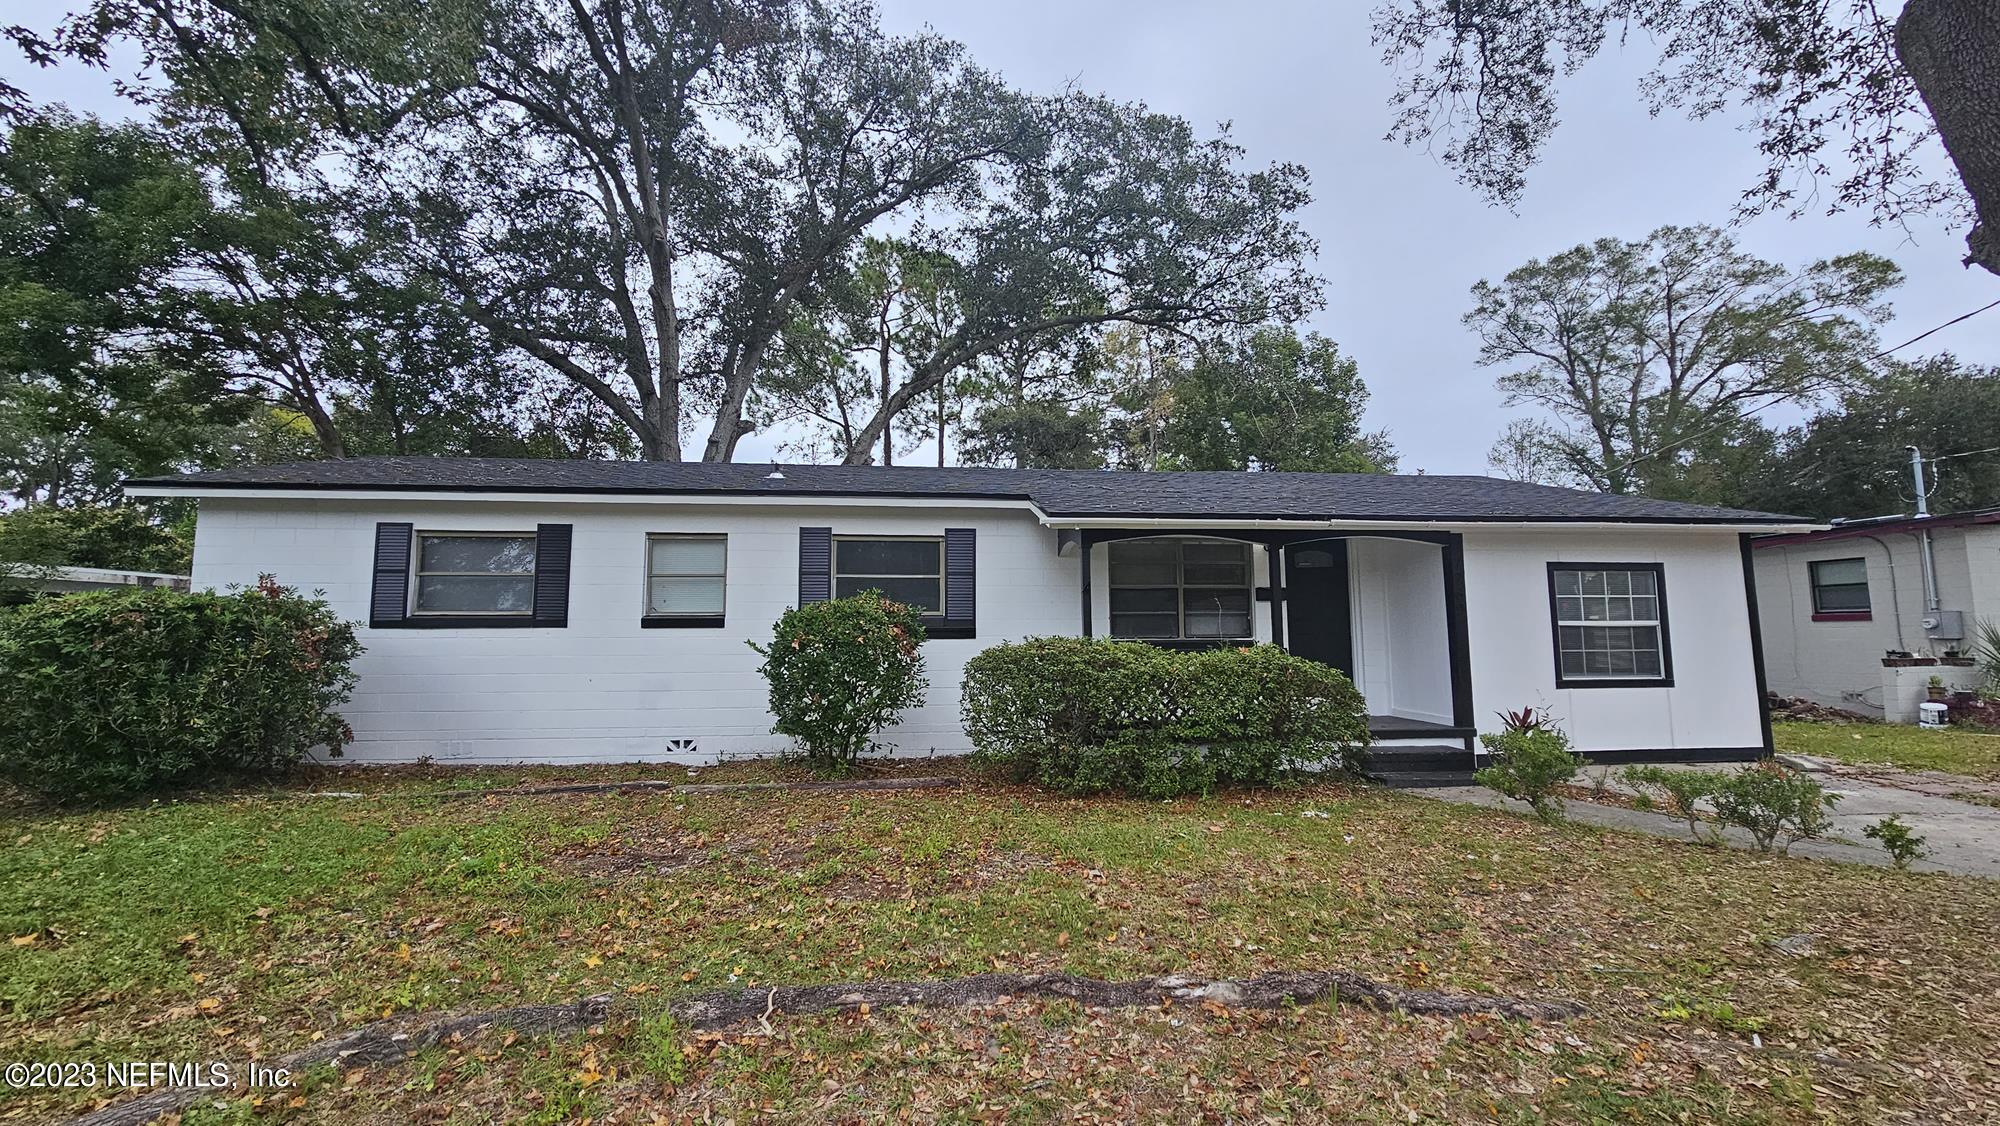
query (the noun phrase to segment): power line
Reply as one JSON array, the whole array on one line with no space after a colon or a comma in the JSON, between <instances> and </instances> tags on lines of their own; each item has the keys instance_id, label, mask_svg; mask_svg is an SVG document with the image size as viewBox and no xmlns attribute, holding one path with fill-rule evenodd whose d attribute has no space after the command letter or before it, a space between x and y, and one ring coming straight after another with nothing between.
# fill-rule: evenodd
<instances>
[{"instance_id":1,"label":"power line","mask_svg":"<svg viewBox=\"0 0 2000 1126\"><path fill-rule=\"evenodd\" d=\"M1955 458L1972 456L1989 453L2000 452L2000 445L1976 450L1962 451L1937 455L1924 459L1933 463L1944 460Z\"/></svg>"},{"instance_id":2,"label":"power line","mask_svg":"<svg viewBox=\"0 0 2000 1126\"><path fill-rule=\"evenodd\" d=\"M1877 354L1873 359L1880 359L1920 341L1933 334L2000 305L2000 299L1937 326L1901 344Z\"/></svg>"}]
</instances>

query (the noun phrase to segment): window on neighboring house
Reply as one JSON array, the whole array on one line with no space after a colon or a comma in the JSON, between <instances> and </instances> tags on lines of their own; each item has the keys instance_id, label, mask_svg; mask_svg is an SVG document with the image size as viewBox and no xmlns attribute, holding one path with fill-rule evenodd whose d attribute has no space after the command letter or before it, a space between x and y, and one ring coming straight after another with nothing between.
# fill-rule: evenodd
<instances>
[{"instance_id":1,"label":"window on neighboring house","mask_svg":"<svg viewBox=\"0 0 2000 1126\"><path fill-rule=\"evenodd\" d=\"M833 596L840 599L871 589L928 614L942 614L944 602L943 539L926 537L835 537L833 544Z\"/></svg>"},{"instance_id":2,"label":"window on neighboring house","mask_svg":"<svg viewBox=\"0 0 2000 1126\"><path fill-rule=\"evenodd\" d=\"M1659 564L1598 565L1573 564L1551 566L1552 609L1556 636L1557 682L1560 687L1665 685L1672 681L1662 571Z\"/></svg>"},{"instance_id":3,"label":"window on neighboring house","mask_svg":"<svg viewBox=\"0 0 2000 1126\"><path fill-rule=\"evenodd\" d=\"M1251 549L1248 543L1172 539L1115 541L1109 545L1111 635L1122 638L1169 640L1237 640L1251 637L1253 599Z\"/></svg>"},{"instance_id":4,"label":"window on neighboring house","mask_svg":"<svg viewBox=\"0 0 2000 1126\"><path fill-rule=\"evenodd\" d=\"M461 615L530 616L534 610L534 581L536 562L536 538L534 534L453 532L419 534L412 604L415 615Z\"/></svg>"},{"instance_id":5,"label":"window on neighboring house","mask_svg":"<svg viewBox=\"0 0 2000 1126\"><path fill-rule=\"evenodd\" d=\"M684 619L723 617L725 609L727 542L725 535L662 534L648 537L648 570L647 613L649 617Z\"/></svg>"},{"instance_id":6,"label":"window on neighboring house","mask_svg":"<svg viewBox=\"0 0 2000 1126\"><path fill-rule=\"evenodd\" d=\"M1817 615L1866 616L1871 610L1866 560L1861 557L1810 562L1809 567L1813 612Z\"/></svg>"}]
</instances>

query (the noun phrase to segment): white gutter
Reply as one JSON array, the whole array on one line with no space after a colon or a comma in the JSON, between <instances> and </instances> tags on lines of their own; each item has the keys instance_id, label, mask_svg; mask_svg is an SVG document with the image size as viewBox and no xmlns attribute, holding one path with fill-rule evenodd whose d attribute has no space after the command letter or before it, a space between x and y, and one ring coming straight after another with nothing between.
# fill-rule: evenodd
<instances>
[{"instance_id":1,"label":"white gutter","mask_svg":"<svg viewBox=\"0 0 2000 1126\"><path fill-rule=\"evenodd\" d=\"M615 504L776 507L903 507L1024 510L1045 518L1037 506L1023 500L964 497L833 496L748 494L537 492L238 488L133 485L124 489L127 496L156 498L421 503L501 502L583 505Z\"/></svg>"},{"instance_id":2,"label":"white gutter","mask_svg":"<svg viewBox=\"0 0 2000 1126\"><path fill-rule=\"evenodd\" d=\"M1801 523L1695 523L1668 521L1564 520L1534 519L1461 520L1260 519L1171 518L1165 517L1045 517L1042 522L1049 527L1084 529L1141 529L1146 528L1232 530L1328 530L1411 529L1446 531L1536 529L1632 530L1691 529L1757 533L1801 532L1819 530L1825 525Z\"/></svg>"}]
</instances>

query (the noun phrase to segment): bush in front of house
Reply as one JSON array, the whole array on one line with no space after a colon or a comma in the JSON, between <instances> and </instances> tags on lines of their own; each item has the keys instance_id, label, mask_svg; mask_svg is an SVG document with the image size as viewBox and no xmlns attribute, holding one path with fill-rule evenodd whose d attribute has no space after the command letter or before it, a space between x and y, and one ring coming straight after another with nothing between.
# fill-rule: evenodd
<instances>
[{"instance_id":1,"label":"bush in front of house","mask_svg":"<svg viewBox=\"0 0 2000 1126\"><path fill-rule=\"evenodd\" d=\"M1784 839L1784 851L1795 841L1819 837L1831 826L1830 809L1840 796L1826 792L1821 785L1806 774L1770 761L1747 766L1721 778L1711 799L1719 822L1749 831L1759 851L1770 852L1780 836Z\"/></svg>"},{"instance_id":2,"label":"bush in front of house","mask_svg":"<svg viewBox=\"0 0 2000 1126\"><path fill-rule=\"evenodd\" d=\"M0 778L55 801L104 801L225 777L282 773L317 747L341 748L353 735L335 709L346 701L355 681L349 665L361 649L352 627L322 603L265 580L256 588L221 594L146 590L82 593L38 600L0 616Z\"/></svg>"},{"instance_id":3,"label":"bush in front of house","mask_svg":"<svg viewBox=\"0 0 2000 1126\"><path fill-rule=\"evenodd\" d=\"M1158 798L1207 793L1221 786L1267 786L1292 780L1305 771L1336 767L1358 772L1369 738L1363 699L1348 678L1337 670L1266 645L1182 652L1135 642L1074 638L1038 638L990 647L968 661L963 685L962 722L981 759L1006 764L1021 776L1071 794L1123 793Z\"/></svg>"},{"instance_id":4,"label":"bush in front of house","mask_svg":"<svg viewBox=\"0 0 2000 1126\"><path fill-rule=\"evenodd\" d=\"M760 669L769 686L769 708L777 720L773 730L794 739L809 762L827 771L846 771L872 743L879 732L897 721L899 712L922 702L928 686L921 647L925 634L919 611L869 590L847 598L811 603L787 611L777 622L770 646L749 645L765 659Z\"/></svg>"},{"instance_id":5,"label":"bush in front of house","mask_svg":"<svg viewBox=\"0 0 2000 1126\"><path fill-rule=\"evenodd\" d=\"M1927 845L1927 839L1901 820L1900 815L1892 814L1863 829L1864 836L1879 841L1898 870L1907 870L1915 862L1932 854Z\"/></svg>"},{"instance_id":6,"label":"bush in front of house","mask_svg":"<svg viewBox=\"0 0 2000 1126\"><path fill-rule=\"evenodd\" d=\"M1568 737L1532 708L1503 715L1505 726L1502 732L1481 735L1479 739L1491 757L1489 764L1475 772L1475 781L1508 797L1527 802L1540 820L1552 824L1562 822L1565 812L1556 788L1571 781L1585 764L1583 758L1571 751Z\"/></svg>"},{"instance_id":7,"label":"bush in front of house","mask_svg":"<svg viewBox=\"0 0 2000 1126\"><path fill-rule=\"evenodd\" d=\"M1685 820L1692 838L1698 841L1705 840L1700 830L1701 818L1698 803L1713 796L1723 779L1714 772L1654 765L1628 767L1622 773L1623 780L1650 803L1664 804L1669 812Z\"/></svg>"}]
</instances>

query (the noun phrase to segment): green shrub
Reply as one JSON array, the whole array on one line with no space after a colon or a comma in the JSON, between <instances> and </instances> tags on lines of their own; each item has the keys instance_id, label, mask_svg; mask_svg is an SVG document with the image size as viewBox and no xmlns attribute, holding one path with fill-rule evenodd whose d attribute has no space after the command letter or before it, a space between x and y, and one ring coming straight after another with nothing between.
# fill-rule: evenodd
<instances>
[{"instance_id":1,"label":"green shrub","mask_svg":"<svg viewBox=\"0 0 2000 1126\"><path fill-rule=\"evenodd\" d=\"M127 506L91 506L68 508L37 504L0 515L0 579L7 572L20 572L31 576L43 569L60 566L77 566L185 574L191 566L191 543L183 530L156 523L138 508Z\"/></svg>"},{"instance_id":2,"label":"green shrub","mask_svg":"<svg viewBox=\"0 0 2000 1126\"><path fill-rule=\"evenodd\" d=\"M1368 739L1364 702L1350 681L1337 670L1266 645L1184 652L1133 642L1072 638L1040 638L988 648L968 661L963 686L963 725L982 758L1011 765L1020 775L1071 794L1127 793L1159 798L1210 792L1216 787L1271 785L1328 765L1358 772Z\"/></svg>"},{"instance_id":3,"label":"green shrub","mask_svg":"<svg viewBox=\"0 0 2000 1126\"><path fill-rule=\"evenodd\" d=\"M1547 823L1557 823L1565 818L1561 799L1554 794L1557 787L1573 779L1585 763L1582 757L1572 752L1567 735L1530 717L1530 722L1517 724L1510 720L1507 731L1479 736L1481 742L1492 757L1489 765L1475 772L1475 780L1482 785L1530 805L1538 818Z\"/></svg>"},{"instance_id":4,"label":"green shrub","mask_svg":"<svg viewBox=\"0 0 2000 1126\"><path fill-rule=\"evenodd\" d=\"M1647 765L1629 767L1622 771L1623 780L1649 798L1666 805L1668 811L1681 818L1687 823L1691 836L1698 841L1704 839L1700 830L1701 817L1696 803L1712 797L1722 780L1720 776L1712 772Z\"/></svg>"},{"instance_id":5,"label":"green shrub","mask_svg":"<svg viewBox=\"0 0 2000 1126\"><path fill-rule=\"evenodd\" d=\"M76 594L34 601L0 617L0 777L52 799L102 801L223 776L283 772L318 746L340 749L353 735L334 709L346 701L355 680L349 666L360 650L352 625L339 620L323 602L302 598L266 578L257 588L222 594L143 590Z\"/></svg>"},{"instance_id":6,"label":"green shrub","mask_svg":"<svg viewBox=\"0 0 2000 1126\"><path fill-rule=\"evenodd\" d=\"M921 703L928 685L921 648L925 635L919 611L870 591L845 598L808 604L786 612L776 624L770 646L749 645L765 659L760 669L769 684L769 707L776 719L775 732L794 738L809 762L831 772L848 769L882 729L898 721L898 712Z\"/></svg>"},{"instance_id":7,"label":"green shrub","mask_svg":"<svg viewBox=\"0 0 2000 1126\"><path fill-rule=\"evenodd\" d=\"M1749 831L1760 851L1768 852L1781 835L1787 852L1792 842L1821 836L1830 825L1829 811L1839 795L1829 794L1809 776L1775 763L1759 763L1722 777L1712 798L1718 821Z\"/></svg>"},{"instance_id":8,"label":"green shrub","mask_svg":"<svg viewBox=\"0 0 2000 1126\"><path fill-rule=\"evenodd\" d=\"M1925 837L1917 833L1901 820L1899 815L1891 815L1874 824L1863 828L1864 835L1881 843L1898 869L1907 869L1916 861L1929 855Z\"/></svg>"}]
</instances>

